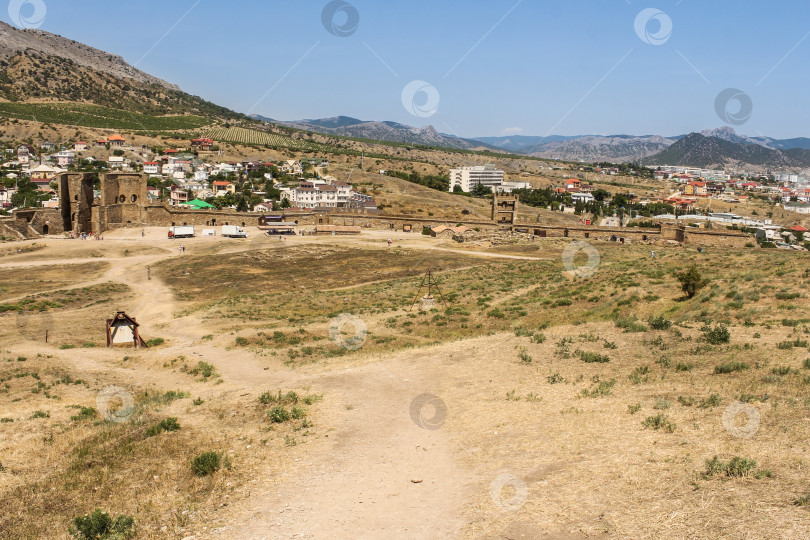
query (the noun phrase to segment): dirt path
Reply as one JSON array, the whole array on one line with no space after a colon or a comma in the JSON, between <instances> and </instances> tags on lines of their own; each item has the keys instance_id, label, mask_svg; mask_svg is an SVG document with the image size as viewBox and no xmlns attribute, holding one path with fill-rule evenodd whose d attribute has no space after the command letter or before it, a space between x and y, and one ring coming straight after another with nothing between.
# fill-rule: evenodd
<instances>
[{"instance_id":1,"label":"dirt path","mask_svg":"<svg viewBox=\"0 0 810 540\"><path fill-rule=\"evenodd\" d=\"M436 380L416 363L407 360L390 359L360 367L333 370L286 383L295 385L314 384L328 394L320 414L328 424L318 427L319 439L306 442L302 456L280 476L263 475L255 479L249 499L230 510L230 524L219 528L206 538L238 538L248 540L280 538L446 538L458 535L465 522L459 510L466 500L465 486L470 480L470 473L460 469L453 456L453 444L448 431L424 429L411 420L410 408L414 398L436 387ZM430 418L434 413L422 411Z\"/></svg>"},{"instance_id":2,"label":"dirt path","mask_svg":"<svg viewBox=\"0 0 810 540\"><path fill-rule=\"evenodd\" d=\"M411 404L416 397L428 392L439 392L440 376L418 349L355 367L339 366L306 370L266 369L267 362L244 350L225 350L200 338L211 331L196 314L179 317L171 290L156 276L147 280L146 267L178 254L167 249L165 253L101 259L112 265L102 276L70 286L76 288L100 282L117 281L128 283L132 292L125 309L142 321L145 336L165 336L172 344L158 351L159 357L167 359L182 354L194 362L201 360L215 364L225 382L217 387L200 385L201 395L256 394L269 388L310 388L326 397L318 406L320 422L314 439L301 446L294 463L280 474L268 466L249 484L250 495L223 510L219 522L229 523L201 537L214 539L327 538L443 538L457 536L466 523L461 512L466 500L465 487L471 480L470 472L461 469L455 459L453 437L446 429L436 430L422 428L412 419ZM186 375L164 370L111 364L107 349L87 350L76 349L59 352L78 368L102 377L158 386L190 384ZM84 259L8 263L15 267L88 262Z\"/></svg>"}]
</instances>

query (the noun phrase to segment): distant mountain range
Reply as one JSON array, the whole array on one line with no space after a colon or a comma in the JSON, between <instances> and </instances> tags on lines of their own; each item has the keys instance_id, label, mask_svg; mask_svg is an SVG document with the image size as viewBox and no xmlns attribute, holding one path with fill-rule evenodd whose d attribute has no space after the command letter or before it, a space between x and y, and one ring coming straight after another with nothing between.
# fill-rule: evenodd
<instances>
[{"instance_id":1,"label":"distant mountain range","mask_svg":"<svg viewBox=\"0 0 810 540\"><path fill-rule=\"evenodd\" d=\"M256 115L256 119L314 132L383 141L472 150L491 150L568 161L596 162L603 161L618 163L642 160L651 164L676 164L699 167L732 165L737 167L802 169L809 167L803 151L810 151L810 138L776 139L764 136L752 137L736 133L734 129L728 126L685 135L666 136L656 135L627 135L529 136L521 135L494 137L463 138L441 133L431 126L416 128L395 122L366 121L346 116L294 121L280 121Z\"/></svg>"},{"instance_id":2,"label":"distant mountain range","mask_svg":"<svg viewBox=\"0 0 810 540\"><path fill-rule=\"evenodd\" d=\"M379 122L375 121L365 121L350 117L342 116L320 119L310 119L295 121L280 121L257 115L251 115L255 119L304 130L325 134L399 143L461 149L466 150L482 150L505 151L497 147L489 145L481 141L462 138L438 132L434 127L430 126L416 128L390 121Z\"/></svg>"}]
</instances>

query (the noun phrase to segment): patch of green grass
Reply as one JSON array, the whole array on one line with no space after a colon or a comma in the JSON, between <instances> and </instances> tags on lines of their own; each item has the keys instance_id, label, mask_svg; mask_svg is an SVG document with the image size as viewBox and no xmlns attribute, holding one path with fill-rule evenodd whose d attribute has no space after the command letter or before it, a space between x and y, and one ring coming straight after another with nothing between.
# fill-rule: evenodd
<instances>
[{"instance_id":1,"label":"patch of green grass","mask_svg":"<svg viewBox=\"0 0 810 540\"><path fill-rule=\"evenodd\" d=\"M680 362L675 365L676 372L691 372L694 367L695 366L691 363L680 363Z\"/></svg>"},{"instance_id":2,"label":"patch of green grass","mask_svg":"<svg viewBox=\"0 0 810 540\"><path fill-rule=\"evenodd\" d=\"M221 468L223 459L221 454L213 451L207 451L193 458L191 465L192 472L197 476L206 476L215 473Z\"/></svg>"},{"instance_id":3,"label":"patch of green grass","mask_svg":"<svg viewBox=\"0 0 810 540\"><path fill-rule=\"evenodd\" d=\"M668 419L664 413L660 413L655 416L648 417L641 423L645 428L649 428L655 430L660 430L662 429L670 433L674 432L676 429L676 425Z\"/></svg>"},{"instance_id":4,"label":"patch of green grass","mask_svg":"<svg viewBox=\"0 0 810 540\"><path fill-rule=\"evenodd\" d=\"M677 400L680 404L684 406L689 407L694 406L695 402L694 398L687 396L678 396Z\"/></svg>"},{"instance_id":5,"label":"patch of green grass","mask_svg":"<svg viewBox=\"0 0 810 540\"><path fill-rule=\"evenodd\" d=\"M71 416L71 420L76 421L81 421L96 418L97 412L95 408L91 407L87 407L79 406L80 411L77 415Z\"/></svg>"},{"instance_id":6,"label":"patch of green grass","mask_svg":"<svg viewBox=\"0 0 810 540\"><path fill-rule=\"evenodd\" d=\"M155 347L164 344L165 342L164 338L159 337L155 337L146 341L147 346L150 347Z\"/></svg>"},{"instance_id":7,"label":"patch of green grass","mask_svg":"<svg viewBox=\"0 0 810 540\"><path fill-rule=\"evenodd\" d=\"M709 408L719 406L722 400L721 397L717 394L712 393L708 398L703 399L699 405L700 408Z\"/></svg>"},{"instance_id":8,"label":"patch of green grass","mask_svg":"<svg viewBox=\"0 0 810 540\"><path fill-rule=\"evenodd\" d=\"M793 504L797 506L810 506L810 495L802 495L804 496L799 496L795 498L794 499Z\"/></svg>"},{"instance_id":9,"label":"patch of green grass","mask_svg":"<svg viewBox=\"0 0 810 540\"><path fill-rule=\"evenodd\" d=\"M135 533L133 529L134 523L134 519L130 516L120 515L113 519L110 515L96 508L92 514L87 514L83 516L75 517L72 524L69 528L69 533L78 540L121 540L133 537Z\"/></svg>"},{"instance_id":10,"label":"patch of green grass","mask_svg":"<svg viewBox=\"0 0 810 540\"><path fill-rule=\"evenodd\" d=\"M168 417L147 429L145 433L146 437L152 437L165 432L172 432L180 430L180 426L176 417Z\"/></svg>"},{"instance_id":11,"label":"patch of green grass","mask_svg":"<svg viewBox=\"0 0 810 540\"><path fill-rule=\"evenodd\" d=\"M599 381L595 386L590 389L584 389L579 393L583 397L589 397L593 398L602 397L608 396L611 392L615 384L615 379L607 381Z\"/></svg>"},{"instance_id":12,"label":"patch of green grass","mask_svg":"<svg viewBox=\"0 0 810 540\"><path fill-rule=\"evenodd\" d=\"M721 476L736 477L745 477L754 474L756 466L756 461L752 459L738 457L738 456L733 457L729 462L722 462L716 455L711 459L706 459L706 470L704 474L707 477ZM769 471L763 471L766 477L770 475Z\"/></svg>"},{"instance_id":13,"label":"patch of green grass","mask_svg":"<svg viewBox=\"0 0 810 540\"><path fill-rule=\"evenodd\" d=\"M672 323L666 318L662 316L652 317L647 321L651 329L658 330L666 330L670 328Z\"/></svg>"},{"instance_id":14,"label":"patch of green grass","mask_svg":"<svg viewBox=\"0 0 810 540\"><path fill-rule=\"evenodd\" d=\"M638 320L634 317L620 317L615 319L614 323L616 327L623 329L626 333L637 333L644 332L648 331L648 327L638 322Z\"/></svg>"},{"instance_id":15,"label":"patch of green grass","mask_svg":"<svg viewBox=\"0 0 810 540\"><path fill-rule=\"evenodd\" d=\"M530 356L525 348L521 347L519 350L519 354L518 355L520 360L526 364L530 364L533 360L531 356Z\"/></svg>"},{"instance_id":16,"label":"patch of green grass","mask_svg":"<svg viewBox=\"0 0 810 540\"><path fill-rule=\"evenodd\" d=\"M628 410L629 414L633 415L640 411L642 407L641 403L635 403L637 404L632 404L628 405Z\"/></svg>"},{"instance_id":17,"label":"patch of green grass","mask_svg":"<svg viewBox=\"0 0 810 540\"><path fill-rule=\"evenodd\" d=\"M633 371L628 377L634 384L639 384L643 383L648 382L649 378L649 373L650 371L648 366L637 366Z\"/></svg>"},{"instance_id":18,"label":"patch of green grass","mask_svg":"<svg viewBox=\"0 0 810 540\"><path fill-rule=\"evenodd\" d=\"M579 354L581 360L586 363L605 363L610 362L609 356L593 352L584 351L580 351Z\"/></svg>"},{"instance_id":19,"label":"patch of green grass","mask_svg":"<svg viewBox=\"0 0 810 540\"><path fill-rule=\"evenodd\" d=\"M299 395L293 391L289 391L283 395L281 389L275 394L269 392L265 392L259 396L260 403L265 404L271 404L271 403L283 405L288 404L297 404L299 400Z\"/></svg>"},{"instance_id":20,"label":"patch of green grass","mask_svg":"<svg viewBox=\"0 0 810 540\"><path fill-rule=\"evenodd\" d=\"M731 373L745 370L749 368L748 364L744 362L738 361L734 361L722 364L715 367L714 374L727 374Z\"/></svg>"},{"instance_id":21,"label":"patch of green grass","mask_svg":"<svg viewBox=\"0 0 810 540\"><path fill-rule=\"evenodd\" d=\"M200 376L205 381L212 377L216 377L219 375L215 367L211 364L200 360L195 367L191 368L184 365L180 370L194 376Z\"/></svg>"},{"instance_id":22,"label":"patch of green grass","mask_svg":"<svg viewBox=\"0 0 810 540\"><path fill-rule=\"evenodd\" d=\"M290 418L290 414L284 407L280 406L276 406L271 409L268 413L269 420L274 423L282 423L288 421Z\"/></svg>"}]
</instances>

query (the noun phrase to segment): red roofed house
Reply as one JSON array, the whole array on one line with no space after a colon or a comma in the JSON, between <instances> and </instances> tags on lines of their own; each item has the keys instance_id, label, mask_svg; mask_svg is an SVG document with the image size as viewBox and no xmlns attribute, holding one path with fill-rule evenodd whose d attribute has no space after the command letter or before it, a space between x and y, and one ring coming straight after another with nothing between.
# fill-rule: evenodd
<instances>
[{"instance_id":1,"label":"red roofed house","mask_svg":"<svg viewBox=\"0 0 810 540\"><path fill-rule=\"evenodd\" d=\"M196 147L205 150L209 150L213 147L214 143L213 139L209 138L198 138L196 139L192 139L191 142L192 147Z\"/></svg>"},{"instance_id":2,"label":"red roofed house","mask_svg":"<svg viewBox=\"0 0 810 540\"><path fill-rule=\"evenodd\" d=\"M581 182L580 180L571 178L565 181L565 189L568 191L579 191L580 186Z\"/></svg>"},{"instance_id":3,"label":"red roofed house","mask_svg":"<svg viewBox=\"0 0 810 540\"><path fill-rule=\"evenodd\" d=\"M663 201L664 203L669 204L684 211L690 211L694 206L695 200L678 197L672 197Z\"/></svg>"},{"instance_id":4,"label":"red roofed house","mask_svg":"<svg viewBox=\"0 0 810 540\"><path fill-rule=\"evenodd\" d=\"M213 181L213 189L216 196L224 195L228 193L234 194L236 188L234 184L230 182L224 181Z\"/></svg>"},{"instance_id":5,"label":"red roofed house","mask_svg":"<svg viewBox=\"0 0 810 540\"><path fill-rule=\"evenodd\" d=\"M84 141L81 141L74 143L73 148L74 151L86 151L88 147L88 143Z\"/></svg>"},{"instance_id":6,"label":"red roofed house","mask_svg":"<svg viewBox=\"0 0 810 540\"><path fill-rule=\"evenodd\" d=\"M700 181L691 181L685 186L684 193L685 195L706 196L708 195L708 191L706 186L706 182Z\"/></svg>"},{"instance_id":7,"label":"red roofed house","mask_svg":"<svg viewBox=\"0 0 810 540\"><path fill-rule=\"evenodd\" d=\"M112 136L108 137L107 142L111 146L124 146L126 139L120 135L110 135Z\"/></svg>"}]
</instances>

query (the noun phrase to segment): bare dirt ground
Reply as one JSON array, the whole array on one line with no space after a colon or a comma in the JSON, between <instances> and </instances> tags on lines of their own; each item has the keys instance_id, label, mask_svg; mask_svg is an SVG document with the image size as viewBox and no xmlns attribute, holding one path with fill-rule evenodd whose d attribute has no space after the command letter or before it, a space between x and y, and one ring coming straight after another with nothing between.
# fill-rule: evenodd
<instances>
[{"instance_id":1,"label":"bare dirt ground","mask_svg":"<svg viewBox=\"0 0 810 540\"><path fill-rule=\"evenodd\" d=\"M640 428L641 417L626 413L631 403L653 410L652 404L690 391L701 396L730 390L720 381L707 382L699 371L665 375L654 389L626 385L627 373L650 358L651 343L642 334L619 334L611 323L561 324L546 330L545 343L503 333L376 354L362 352L317 363L291 366L276 357L233 346L234 328L177 298L156 269L162 261L205 253L235 253L272 247L331 244L386 250L389 235L401 249L437 250L466 255L473 261L546 261L548 253L509 254L447 244L419 235L370 231L353 238L290 237L282 242L272 238L167 240L163 228L107 233L104 241L51 239L37 241L45 249L0 259L0 270L29 275L41 268L104 263L97 271L41 285L36 294L123 282L130 289L105 303L62 314L20 330L18 316L3 315L1 352L10 359L26 356L25 368L36 358L45 369L63 369L90 382L87 391L67 390L59 403L94 404L94 390L112 383L135 391L185 389L204 400L203 406L181 401L166 408L194 433L230 454L234 469L218 473L217 488L195 503L163 501L178 518L168 522L165 512L139 531L139 537L212 539L347 538L801 538L809 531L810 513L790 501L806 490L808 423L787 422L775 403L762 404L762 435L749 442L730 436L721 421L722 409L666 411L676 416L679 429L673 435ZM46 476L43 469L67 459L55 449L39 449L37 441L48 435L25 422L37 409L53 408L51 433L73 422L37 394L0 401L13 422L0 424L1 494ZM299 431L278 431L256 419L253 411L262 392L295 389L324 396L309 412L314 425ZM105 318L119 308L138 318L144 337L165 337L166 344L137 352L98 347L61 348L59 344L85 339L101 342ZM708 481L697 476L704 460L723 452L750 454L775 471L774 479ZM613 363L589 364L560 358L554 342L582 335L613 339ZM216 365L218 382L195 380L173 364L179 356ZM582 398L581 390L611 379L622 381L610 400ZM181 473L145 467L129 481L134 486L164 475L181 486ZM135 496L108 511L135 513L142 502ZM499 299L500 304L530 293L540 285L529 285ZM65 539L71 512L48 537ZM19 301L23 294L16 288L0 295L0 303ZM372 328L382 324L388 314L362 318ZM551 385L547 381L555 371L564 383ZM791 459L782 463L767 459L770 453ZM789 357L799 367L806 351ZM528 362L517 360L519 350L530 356ZM48 345L39 333L48 326Z\"/></svg>"}]
</instances>

